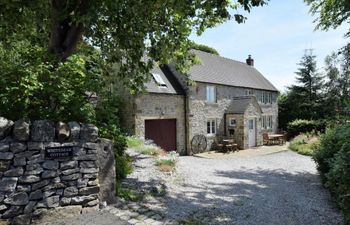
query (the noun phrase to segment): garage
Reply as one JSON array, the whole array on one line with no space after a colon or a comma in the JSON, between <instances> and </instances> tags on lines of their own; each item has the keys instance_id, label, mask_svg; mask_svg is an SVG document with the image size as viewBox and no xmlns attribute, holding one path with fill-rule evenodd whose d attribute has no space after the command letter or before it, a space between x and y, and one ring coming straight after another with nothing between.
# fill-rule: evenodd
<instances>
[{"instance_id":1,"label":"garage","mask_svg":"<svg viewBox=\"0 0 350 225\"><path fill-rule=\"evenodd\" d=\"M155 119L151 120L145 120L145 138L148 139L153 140L155 144L156 144L166 151L175 151L177 150L176 145L176 119Z\"/></svg>"}]
</instances>

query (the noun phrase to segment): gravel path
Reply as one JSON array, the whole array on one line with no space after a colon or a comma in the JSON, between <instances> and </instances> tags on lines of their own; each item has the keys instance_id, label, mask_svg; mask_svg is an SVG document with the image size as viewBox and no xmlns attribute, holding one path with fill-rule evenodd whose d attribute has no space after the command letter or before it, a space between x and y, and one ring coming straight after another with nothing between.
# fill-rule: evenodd
<instances>
[{"instance_id":1,"label":"gravel path","mask_svg":"<svg viewBox=\"0 0 350 225\"><path fill-rule=\"evenodd\" d=\"M68 223L59 223L54 225L101 225L124 224L120 220L133 224L139 225L184 224L180 221L188 221L211 225L217 224L252 225L338 225L342 224L342 217L336 208L327 191L321 185L314 163L310 157L300 155L290 151L284 151L271 154L242 156L223 158L179 157L175 174L166 174L157 170L154 165L154 158L149 156L141 155L129 150L128 153L134 156L134 171L122 184L142 192L156 192L165 188L168 193L164 196L148 198L144 201L135 203L120 202L116 205L109 206L101 212L90 214L86 214Z\"/></svg>"},{"instance_id":2,"label":"gravel path","mask_svg":"<svg viewBox=\"0 0 350 225\"><path fill-rule=\"evenodd\" d=\"M265 155L258 154L247 157L235 157L210 159L198 157L178 157L176 176L165 175L155 169L153 159L147 156L141 157L135 162L135 171L125 182L130 183L139 188L166 184L167 196L147 206L167 218L179 221L185 219L190 219L194 221L200 221L206 224L226 224L249 225L264 224L305 225L327 225L342 224L342 218L331 199L327 190L322 187L315 165L310 157L300 155L290 151L284 151Z\"/></svg>"},{"instance_id":3,"label":"gravel path","mask_svg":"<svg viewBox=\"0 0 350 225\"><path fill-rule=\"evenodd\" d=\"M208 224L232 224L243 225L270 224L299 225L341 224L342 218L331 201L328 193L321 185L314 163L310 157L300 155L290 151L284 151L278 153L249 157L241 157L226 159L209 159L194 157L180 157L177 168L178 174L178 179L168 185L168 196L164 201L167 215L172 218L185 218L190 215Z\"/></svg>"}]
</instances>

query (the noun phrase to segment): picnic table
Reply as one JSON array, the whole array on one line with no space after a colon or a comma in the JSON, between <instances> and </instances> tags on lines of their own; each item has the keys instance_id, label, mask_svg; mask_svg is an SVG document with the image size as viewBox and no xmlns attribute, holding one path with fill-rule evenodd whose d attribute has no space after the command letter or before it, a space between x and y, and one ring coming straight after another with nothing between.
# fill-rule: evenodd
<instances>
[{"instance_id":1,"label":"picnic table","mask_svg":"<svg viewBox=\"0 0 350 225\"><path fill-rule=\"evenodd\" d=\"M236 144L234 139L223 139L222 142L223 146L223 150L227 152L229 151L233 151L237 150L237 144Z\"/></svg>"},{"instance_id":2,"label":"picnic table","mask_svg":"<svg viewBox=\"0 0 350 225\"><path fill-rule=\"evenodd\" d=\"M265 138L264 143L266 140L267 144L273 143L271 144L283 144L285 141L284 134L268 134L266 135L265 133Z\"/></svg>"}]
</instances>

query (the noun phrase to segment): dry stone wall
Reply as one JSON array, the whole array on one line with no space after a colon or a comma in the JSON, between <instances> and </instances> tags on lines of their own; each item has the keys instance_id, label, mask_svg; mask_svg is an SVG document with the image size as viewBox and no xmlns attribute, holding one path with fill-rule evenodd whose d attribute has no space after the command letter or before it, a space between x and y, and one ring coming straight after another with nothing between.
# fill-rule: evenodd
<instances>
[{"instance_id":1,"label":"dry stone wall","mask_svg":"<svg viewBox=\"0 0 350 225\"><path fill-rule=\"evenodd\" d=\"M98 130L95 126L87 124L80 125L76 122L54 124L52 121L42 120L31 121L23 119L13 122L4 118L0 117L0 220L5 220L14 225L40 224L43 218L48 215L65 216L97 209L101 200L105 201L113 195L115 188L114 155L111 141L98 138ZM112 177L108 179L101 171L105 172ZM52 214L53 210L57 212Z\"/></svg>"}]
</instances>

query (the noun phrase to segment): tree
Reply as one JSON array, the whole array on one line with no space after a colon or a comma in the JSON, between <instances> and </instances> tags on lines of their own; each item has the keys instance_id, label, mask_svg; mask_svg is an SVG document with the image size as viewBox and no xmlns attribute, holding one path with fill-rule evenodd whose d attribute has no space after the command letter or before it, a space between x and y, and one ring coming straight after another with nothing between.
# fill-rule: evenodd
<instances>
[{"instance_id":1,"label":"tree","mask_svg":"<svg viewBox=\"0 0 350 225\"><path fill-rule=\"evenodd\" d=\"M318 23L316 28L319 29L327 30L330 28L336 28L344 23L350 23L350 0L304 0L311 7L310 11L313 15L318 14L318 19L316 20ZM350 30L346 35L350 37Z\"/></svg>"},{"instance_id":2,"label":"tree","mask_svg":"<svg viewBox=\"0 0 350 225\"><path fill-rule=\"evenodd\" d=\"M304 115L302 119L315 119L320 117L320 107L322 99L321 93L323 86L322 76L318 73L316 63L316 57L311 50L306 50L304 55L298 65L300 66L296 72L297 78L296 78L299 85L292 85L291 87L298 97L300 102L298 106L301 111Z\"/></svg>"},{"instance_id":3,"label":"tree","mask_svg":"<svg viewBox=\"0 0 350 225\"><path fill-rule=\"evenodd\" d=\"M194 42L191 43L191 48L194 49L202 51L216 55L220 55L219 54L217 50L213 48L202 44L198 44Z\"/></svg>"},{"instance_id":4,"label":"tree","mask_svg":"<svg viewBox=\"0 0 350 225\"><path fill-rule=\"evenodd\" d=\"M315 120L324 118L323 101L323 92L322 94L323 86L323 77L318 73L317 69L316 60L316 56L312 54L312 50L307 50L302 57L300 62L298 63L299 67L296 73L297 84L289 87L286 93L282 94L279 98L279 115L280 119L279 122L281 127L285 129L288 123L294 120L298 119Z\"/></svg>"},{"instance_id":5,"label":"tree","mask_svg":"<svg viewBox=\"0 0 350 225\"><path fill-rule=\"evenodd\" d=\"M92 1L86 0L34 0L30 1L22 0L15 1L11 0L5 0L0 2L0 40L5 46L15 38L28 40L39 43L48 50L49 54L43 60L56 60L53 65L66 60L75 50L78 45L83 41L99 49L103 58L107 62L119 63L121 77L127 77L126 82L131 88L144 83L145 75L153 65L153 60L163 63L167 63L171 60L177 60L178 69L185 70L184 65L190 65L186 62L193 60L193 56L188 51L190 44L188 37L194 31L199 35L206 29L233 18L238 22L243 22L246 18L239 14L230 15L230 9L250 11L254 7L265 5L268 0L238 0L236 4L228 0L210 0L206 1L192 0L181 1L159 0L146 1L132 0L96 0ZM148 58L143 58L146 53Z\"/></svg>"},{"instance_id":6,"label":"tree","mask_svg":"<svg viewBox=\"0 0 350 225\"><path fill-rule=\"evenodd\" d=\"M339 61L337 58L339 56L335 53L332 54L326 57L325 62L325 74L328 79L326 83L325 84L325 102L324 106L326 111L329 118L334 119L338 117L339 116L340 104L340 87L339 83L340 79L340 71L338 67Z\"/></svg>"},{"instance_id":7,"label":"tree","mask_svg":"<svg viewBox=\"0 0 350 225\"><path fill-rule=\"evenodd\" d=\"M339 119L339 117L346 117L349 111L350 99L350 43L337 53L333 53L325 59L326 64L325 68L328 81L326 84L326 101L325 108L328 108L329 116L333 119Z\"/></svg>"}]
</instances>

